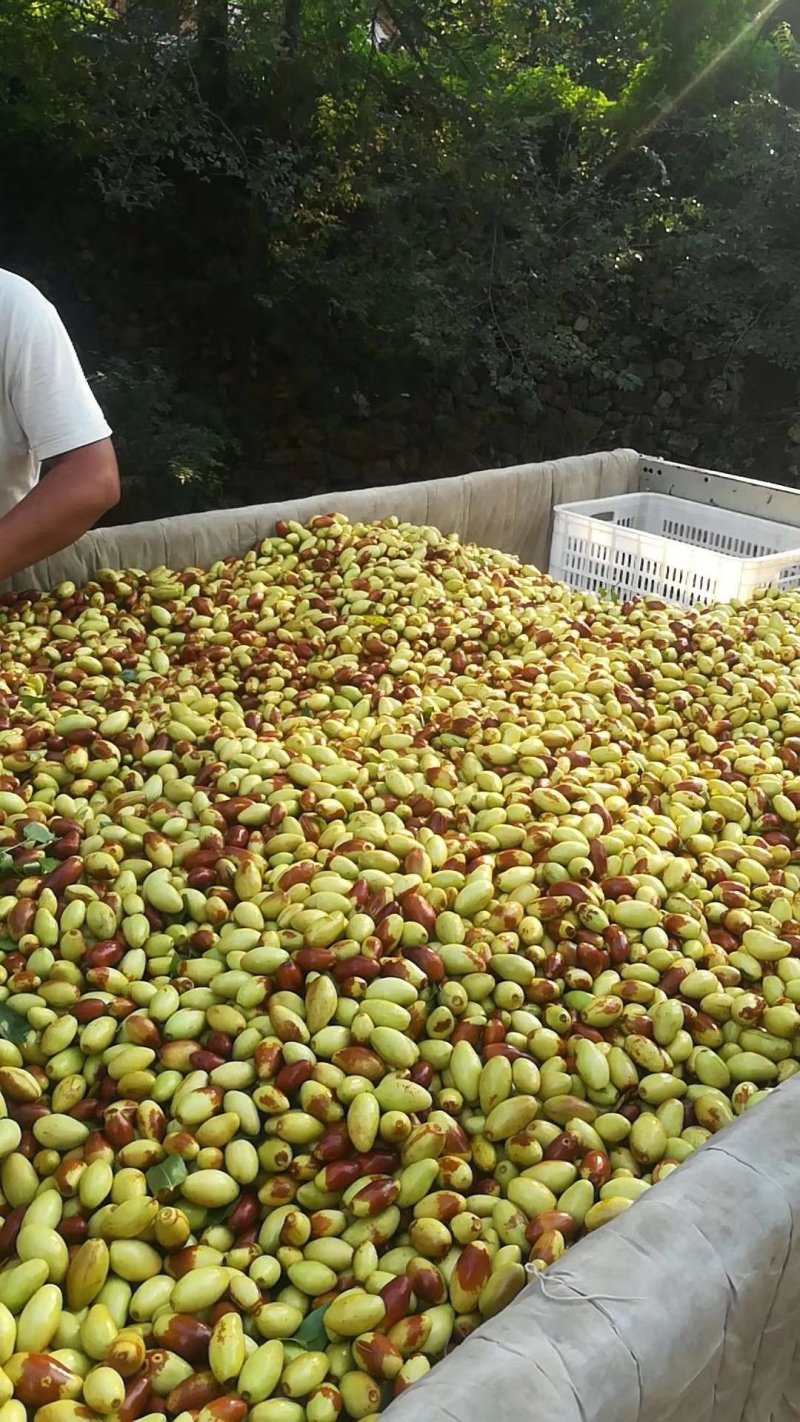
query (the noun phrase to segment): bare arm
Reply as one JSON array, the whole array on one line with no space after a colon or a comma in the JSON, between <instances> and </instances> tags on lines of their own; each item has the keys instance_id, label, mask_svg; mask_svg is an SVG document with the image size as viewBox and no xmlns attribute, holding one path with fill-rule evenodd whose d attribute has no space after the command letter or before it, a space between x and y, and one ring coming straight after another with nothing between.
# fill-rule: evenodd
<instances>
[{"instance_id":1,"label":"bare arm","mask_svg":"<svg viewBox=\"0 0 800 1422\"><path fill-rule=\"evenodd\" d=\"M46 462L47 476L14 508L0 519L0 580L3 580L74 543L109 509L119 501L120 487L116 458L111 440L106 438L59 455Z\"/></svg>"}]
</instances>

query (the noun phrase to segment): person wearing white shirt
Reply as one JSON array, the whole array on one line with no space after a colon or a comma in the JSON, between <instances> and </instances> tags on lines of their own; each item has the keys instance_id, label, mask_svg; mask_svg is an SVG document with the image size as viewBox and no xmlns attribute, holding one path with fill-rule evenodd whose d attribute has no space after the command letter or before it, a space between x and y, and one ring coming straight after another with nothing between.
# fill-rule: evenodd
<instances>
[{"instance_id":1,"label":"person wearing white shirt","mask_svg":"<svg viewBox=\"0 0 800 1422\"><path fill-rule=\"evenodd\" d=\"M0 582L77 541L120 497L119 475L109 427L83 373L71 341L54 307L35 286L13 273L0 269ZM39 481L40 470L48 476Z\"/></svg>"}]
</instances>

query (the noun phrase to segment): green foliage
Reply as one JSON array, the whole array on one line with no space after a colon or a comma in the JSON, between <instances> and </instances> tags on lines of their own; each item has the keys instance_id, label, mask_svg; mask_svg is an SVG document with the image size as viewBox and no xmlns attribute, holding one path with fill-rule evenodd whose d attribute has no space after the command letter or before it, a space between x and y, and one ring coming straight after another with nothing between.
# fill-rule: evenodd
<instances>
[{"instance_id":1,"label":"green foliage","mask_svg":"<svg viewBox=\"0 0 800 1422\"><path fill-rule=\"evenodd\" d=\"M126 474L124 495L126 515L132 519L153 518L153 492L157 491L159 511L165 515L189 512L219 504L223 501L222 476L226 458L236 448L220 413L209 408L194 396L176 392L173 379L159 363L156 352L139 361L113 357L104 370L92 376L93 388L115 433L118 456Z\"/></svg>"},{"instance_id":2,"label":"green foliage","mask_svg":"<svg viewBox=\"0 0 800 1422\"><path fill-rule=\"evenodd\" d=\"M799 22L790 7L757 0L390 0L244 0L228 9L218 0L130 0L124 15L96 0L7 0L0 11L0 238L6 263L47 284L100 371L96 387L114 425L128 482L128 516L177 511L263 494L255 472L272 427L294 408L323 426L343 419L354 398L435 403L466 386L491 389L525 419L536 420L541 385L556 380L631 395L641 383L632 366L696 348L737 365L752 356L793 369L798 365L796 254L800 227Z\"/></svg>"}]
</instances>

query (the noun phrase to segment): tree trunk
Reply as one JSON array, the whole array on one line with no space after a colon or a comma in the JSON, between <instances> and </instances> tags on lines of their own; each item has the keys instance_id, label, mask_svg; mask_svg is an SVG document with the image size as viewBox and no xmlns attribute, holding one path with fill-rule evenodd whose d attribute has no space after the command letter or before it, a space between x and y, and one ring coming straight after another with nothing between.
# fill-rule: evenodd
<instances>
[{"instance_id":1,"label":"tree trunk","mask_svg":"<svg viewBox=\"0 0 800 1422\"><path fill-rule=\"evenodd\" d=\"M228 0L196 0L196 14L199 61L199 79L204 99L217 113L225 109L228 98L228 52L229 30Z\"/></svg>"},{"instance_id":2,"label":"tree trunk","mask_svg":"<svg viewBox=\"0 0 800 1422\"><path fill-rule=\"evenodd\" d=\"M302 16L303 0L286 0L284 11L283 42L287 54L295 56L299 47L301 20Z\"/></svg>"}]
</instances>

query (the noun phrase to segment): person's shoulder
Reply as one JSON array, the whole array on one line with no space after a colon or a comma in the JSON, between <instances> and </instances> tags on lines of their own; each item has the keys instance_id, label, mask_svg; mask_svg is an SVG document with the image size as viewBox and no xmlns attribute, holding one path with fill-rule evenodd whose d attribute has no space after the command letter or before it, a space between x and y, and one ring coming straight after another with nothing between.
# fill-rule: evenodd
<instances>
[{"instance_id":1,"label":"person's shoulder","mask_svg":"<svg viewBox=\"0 0 800 1422\"><path fill-rule=\"evenodd\" d=\"M51 304L38 287L25 278L0 267L0 304L7 314L12 311L26 312L30 313L47 311Z\"/></svg>"}]
</instances>

